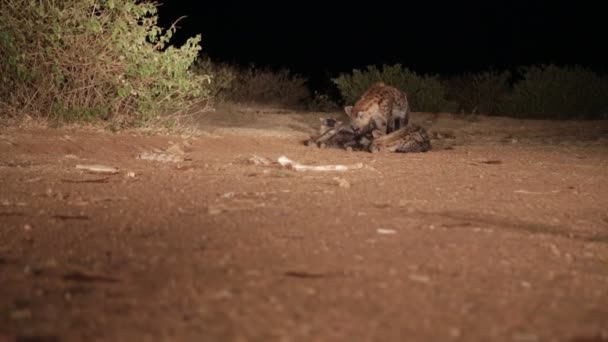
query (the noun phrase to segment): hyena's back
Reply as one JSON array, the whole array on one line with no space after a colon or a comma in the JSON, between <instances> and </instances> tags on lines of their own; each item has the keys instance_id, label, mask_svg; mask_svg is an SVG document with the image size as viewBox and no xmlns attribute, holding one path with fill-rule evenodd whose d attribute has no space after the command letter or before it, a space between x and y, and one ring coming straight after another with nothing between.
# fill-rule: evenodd
<instances>
[{"instance_id":1,"label":"hyena's back","mask_svg":"<svg viewBox=\"0 0 608 342\"><path fill-rule=\"evenodd\" d=\"M371 86L365 91L357 102L351 107L345 107L346 112L351 118L351 122L356 129L364 129L372 125L383 133L389 133L407 125L409 118L409 105L407 95L395 87L389 86L382 82L377 82Z\"/></svg>"}]
</instances>

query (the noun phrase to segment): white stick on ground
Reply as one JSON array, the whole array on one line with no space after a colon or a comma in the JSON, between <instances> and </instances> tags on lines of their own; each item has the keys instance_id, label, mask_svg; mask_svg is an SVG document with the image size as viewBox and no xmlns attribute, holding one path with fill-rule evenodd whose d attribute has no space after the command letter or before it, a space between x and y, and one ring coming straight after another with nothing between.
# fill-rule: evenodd
<instances>
[{"instance_id":1,"label":"white stick on ground","mask_svg":"<svg viewBox=\"0 0 608 342\"><path fill-rule=\"evenodd\" d=\"M92 164L94 165L76 165L76 169L84 170L92 172L101 173L108 173L112 174L120 172L117 168L109 166L97 164Z\"/></svg>"},{"instance_id":2,"label":"white stick on ground","mask_svg":"<svg viewBox=\"0 0 608 342\"><path fill-rule=\"evenodd\" d=\"M317 166L305 165L295 162L285 156L278 157L278 163L282 166L286 167L291 168L297 171L346 171L350 169L358 169L363 167L363 163L358 163L350 166L344 165L321 165Z\"/></svg>"}]
</instances>

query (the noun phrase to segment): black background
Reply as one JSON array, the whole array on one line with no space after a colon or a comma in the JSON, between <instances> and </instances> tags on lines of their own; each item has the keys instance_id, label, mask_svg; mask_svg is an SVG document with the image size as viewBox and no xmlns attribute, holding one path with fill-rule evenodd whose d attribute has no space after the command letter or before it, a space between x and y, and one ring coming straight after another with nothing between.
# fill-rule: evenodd
<instances>
[{"instance_id":1,"label":"black background","mask_svg":"<svg viewBox=\"0 0 608 342\"><path fill-rule=\"evenodd\" d=\"M159 4L159 25L167 27L180 16L187 16L177 24L178 30L173 43L179 46L187 37L202 34L202 52L215 60L243 65L254 63L259 66L284 67L312 78L312 82L371 64L398 63L420 73L437 73L446 76L456 73L493 69L513 69L518 66L537 63L578 64L603 73L608 57L605 49L608 26L601 3L578 1L443 1L357 2L339 3L333 2L285 1L280 3L256 1L245 2L169 1Z\"/></svg>"}]
</instances>

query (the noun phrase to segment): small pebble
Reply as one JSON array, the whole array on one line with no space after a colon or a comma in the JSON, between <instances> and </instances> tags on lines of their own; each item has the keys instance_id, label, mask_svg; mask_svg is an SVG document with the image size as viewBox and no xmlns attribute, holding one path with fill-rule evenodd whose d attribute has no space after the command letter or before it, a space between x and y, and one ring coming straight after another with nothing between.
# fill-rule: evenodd
<instances>
[{"instance_id":1,"label":"small pebble","mask_svg":"<svg viewBox=\"0 0 608 342\"><path fill-rule=\"evenodd\" d=\"M550 247L552 253L556 256L560 256L561 254L558 248L553 244L551 244Z\"/></svg>"},{"instance_id":2,"label":"small pebble","mask_svg":"<svg viewBox=\"0 0 608 342\"><path fill-rule=\"evenodd\" d=\"M350 188L351 186L351 184L346 180L342 178L336 177L333 179L338 183L339 187L344 188Z\"/></svg>"}]
</instances>

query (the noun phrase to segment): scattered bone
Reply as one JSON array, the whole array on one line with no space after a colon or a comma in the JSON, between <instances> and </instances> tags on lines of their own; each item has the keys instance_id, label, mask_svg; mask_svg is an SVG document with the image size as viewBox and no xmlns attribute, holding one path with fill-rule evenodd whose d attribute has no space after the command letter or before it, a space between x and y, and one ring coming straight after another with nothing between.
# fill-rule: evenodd
<instances>
[{"instance_id":1,"label":"scattered bone","mask_svg":"<svg viewBox=\"0 0 608 342\"><path fill-rule=\"evenodd\" d=\"M186 160L181 156L176 155L167 153L153 152L143 152L143 153L138 154L137 159L154 161L165 162L182 162Z\"/></svg>"},{"instance_id":2,"label":"scattered bone","mask_svg":"<svg viewBox=\"0 0 608 342\"><path fill-rule=\"evenodd\" d=\"M391 229L386 229L380 228L375 231L379 234L388 235L392 235L398 233L395 230Z\"/></svg>"},{"instance_id":3,"label":"scattered bone","mask_svg":"<svg viewBox=\"0 0 608 342\"><path fill-rule=\"evenodd\" d=\"M278 158L278 162L281 166L292 169L296 171L346 171L350 169L359 169L363 167L363 163L359 163L351 165L322 165L314 166L301 164L293 161L286 156L282 156Z\"/></svg>"},{"instance_id":4,"label":"scattered bone","mask_svg":"<svg viewBox=\"0 0 608 342\"><path fill-rule=\"evenodd\" d=\"M420 283L428 284L431 282L431 278L429 276L420 274L411 274L408 276L409 280Z\"/></svg>"},{"instance_id":5,"label":"scattered bone","mask_svg":"<svg viewBox=\"0 0 608 342\"><path fill-rule=\"evenodd\" d=\"M109 166L99 164L83 165L79 165L76 165L76 169L84 170L87 171L95 173L107 173L114 174L120 172L117 168Z\"/></svg>"},{"instance_id":6,"label":"scattered bone","mask_svg":"<svg viewBox=\"0 0 608 342\"><path fill-rule=\"evenodd\" d=\"M254 155L249 158L248 159L249 162L255 165L270 165L270 161L267 159L266 158L255 155Z\"/></svg>"},{"instance_id":7,"label":"scattered bone","mask_svg":"<svg viewBox=\"0 0 608 342\"><path fill-rule=\"evenodd\" d=\"M3 206L10 207L8 206L23 207L27 206L29 205L25 202L17 202L13 203L8 200L2 200L1 202L0 200L0 205Z\"/></svg>"},{"instance_id":8,"label":"scattered bone","mask_svg":"<svg viewBox=\"0 0 608 342\"><path fill-rule=\"evenodd\" d=\"M89 205L89 202L82 199L77 199L79 200L72 201L68 201L69 206L70 205L79 206L85 206Z\"/></svg>"},{"instance_id":9,"label":"scattered bone","mask_svg":"<svg viewBox=\"0 0 608 342\"><path fill-rule=\"evenodd\" d=\"M219 207L208 206L208 214L213 215L217 215L223 212L224 211L223 208Z\"/></svg>"},{"instance_id":10,"label":"scattered bone","mask_svg":"<svg viewBox=\"0 0 608 342\"><path fill-rule=\"evenodd\" d=\"M413 281L426 284L430 282L430 277L426 276L427 275L414 274L410 274L408 278Z\"/></svg>"},{"instance_id":11,"label":"scattered bone","mask_svg":"<svg viewBox=\"0 0 608 342\"><path fill-rule=\"evenodd\" d=\"M240 201L240 203L245 202L250 205L244 206L238 206L216 205L211 205L207 207L207 211L209 215L217 215L226 212L232 211L251 210L259 208L266 208L268 204L261 202L263 203L256 203L250 200L248 201Z\"/></svg>"},{"instance_id":12,"label":"scattered bone","mask_svg":"<svg viewBox=\"0 0 608 342\"><path fill-rule=\"evenodd\" d=\"M233 192L228 192L226 193L225 193L220 197L224 198L229 199L234 197L235 195L235 193Z\"/></svg>"}]
</instances>

